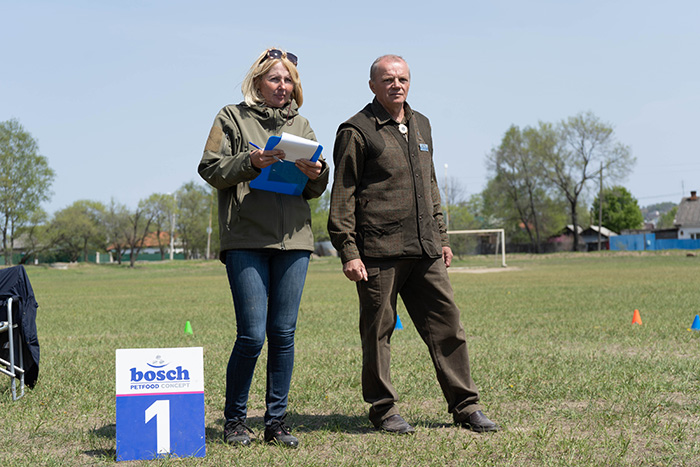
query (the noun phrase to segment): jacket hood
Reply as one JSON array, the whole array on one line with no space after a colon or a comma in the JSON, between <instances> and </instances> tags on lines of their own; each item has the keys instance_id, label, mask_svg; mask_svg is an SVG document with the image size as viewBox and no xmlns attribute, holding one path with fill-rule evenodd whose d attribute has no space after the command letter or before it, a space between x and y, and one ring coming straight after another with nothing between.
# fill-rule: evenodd
<instances>
[{"instance_id":1,"label":"jacket hood","mask_svg":"<svg viewBox=\"0 0 700 467\"><path fill-rule=\"evenodd\" d=\"M264 105L259 105L249 106L244 103L239 104L247 109L252 113L253 113L263 126L270 125L275 125L283 122L287 122L292 120L299 115L299 108L295 100L293 99L287 104L280 108L271 107Z\"/></svg>"}]
</instances>

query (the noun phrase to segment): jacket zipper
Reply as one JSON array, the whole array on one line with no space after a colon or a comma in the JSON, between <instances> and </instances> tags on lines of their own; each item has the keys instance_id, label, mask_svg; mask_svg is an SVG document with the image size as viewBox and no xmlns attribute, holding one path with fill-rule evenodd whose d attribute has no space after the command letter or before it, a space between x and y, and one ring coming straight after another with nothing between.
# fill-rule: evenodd
<instances>
[{"instance_id":1,"label":"jacket zipper","mask_svg":"<svg viewBox=\"0 0 700 467\"><path fill-rule=\"evenodd\" d=\"M284 237L285 215L285 211L283 203L282 194L276 193L277 200L280 207L281 216L280 217L280 235L281 239L280 241L282 250L285 250L286 248L284 241Z\"/></svg>"}]
</instances>

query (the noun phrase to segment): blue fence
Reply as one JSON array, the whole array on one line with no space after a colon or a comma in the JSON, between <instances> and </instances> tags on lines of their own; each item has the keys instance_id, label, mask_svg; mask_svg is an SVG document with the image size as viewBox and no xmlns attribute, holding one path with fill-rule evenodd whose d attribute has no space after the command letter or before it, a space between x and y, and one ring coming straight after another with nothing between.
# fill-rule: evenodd
<instances>
[{"instance_id":1,"label":"blue fence","mask_svg":"<svg viewBox=\"0 0 700 467\"><path fill-rule=\"evenodd\" d=\"M656 250L681 249L686 250L693 250L700 249L700 239L657 239L654 233L646 234L624 235L615 236L610 238L610 250L617 251L633 251Z\"/></svg>"}]
</instances>

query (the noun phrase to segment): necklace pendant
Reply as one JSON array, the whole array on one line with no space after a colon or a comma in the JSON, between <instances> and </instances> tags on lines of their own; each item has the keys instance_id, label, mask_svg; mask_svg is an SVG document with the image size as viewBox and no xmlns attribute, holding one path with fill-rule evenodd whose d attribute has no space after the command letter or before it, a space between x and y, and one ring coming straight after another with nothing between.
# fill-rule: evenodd
<instances>
[{"instance_id":1,"label":"necklace pendant","mask_svg":"<svg viewBox=\"0 0 700 467\"><path fill-rule=\"evenodd\" d=\"M407 126L404 124L399 124L398 128L400 133L403 135L406 135L408 131Z\"/></svg>"}]
</instances>

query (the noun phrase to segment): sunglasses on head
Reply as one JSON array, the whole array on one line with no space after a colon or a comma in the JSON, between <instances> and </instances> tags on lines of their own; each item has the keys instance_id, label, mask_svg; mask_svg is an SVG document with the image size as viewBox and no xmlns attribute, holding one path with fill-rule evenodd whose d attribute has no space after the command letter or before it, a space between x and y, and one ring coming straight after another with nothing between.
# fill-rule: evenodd
<instances>
[{"instance_id":1,"label":"sunglasses on head","mask_svg":"<svg viewBox=\"0 0 700 467\"><path fill-rule=\"evenodd\" d=\"M261 65L265 60L270 59L280 59L285 57L295 66L297 66L298 60L297 56L291 53L282 51L277 49L269 49L266 54L260 62Z\"/></svg>"}]
</instances>

